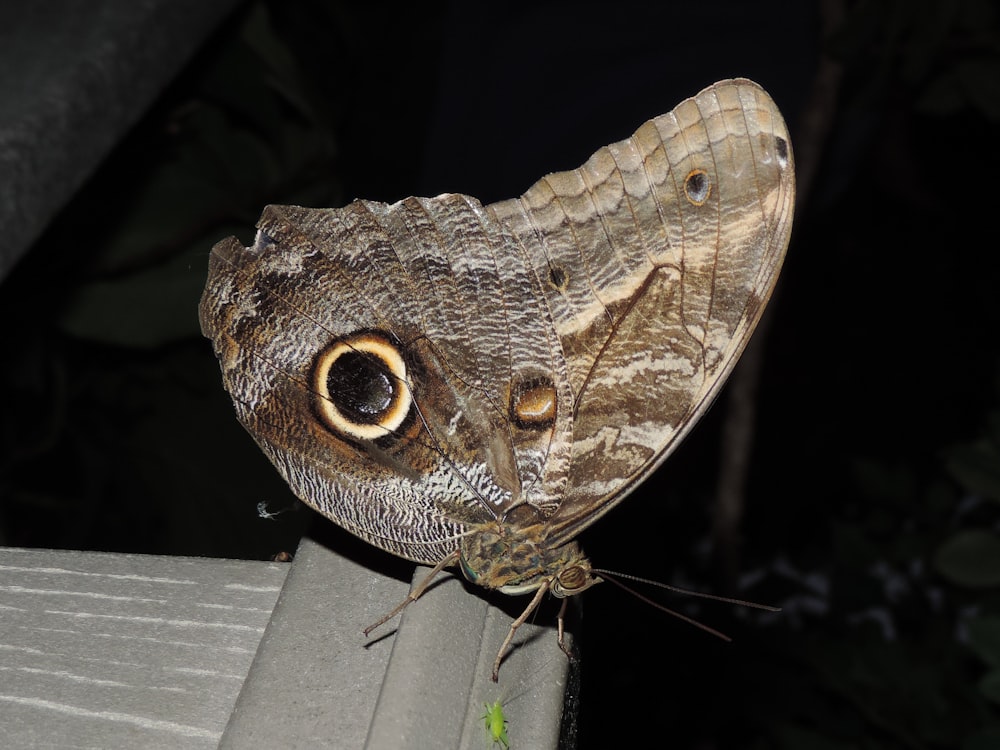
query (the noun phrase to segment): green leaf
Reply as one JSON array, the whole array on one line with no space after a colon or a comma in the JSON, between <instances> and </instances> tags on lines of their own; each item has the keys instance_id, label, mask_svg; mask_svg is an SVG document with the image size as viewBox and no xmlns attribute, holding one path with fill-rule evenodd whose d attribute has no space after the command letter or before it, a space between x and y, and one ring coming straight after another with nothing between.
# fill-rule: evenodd
<instances>
[{"instance_id":1,"label":"green leaf","mask_svg":"<svg viewBox=\"0 0 1000 750\"><path fill-rule=\"evenodd\" d=\"M1000 411L994 410L987 415L987 439L995 446L1000 446Z\"/></svg>"},{"instance_id":2,"label":"green leaf","mask_svg":"<svg viewBox=\"0 0 1000 750\"><path fill-rule=\"evenodd\" d=\"M1000 121L1000 59L971 59L959 63L956 67L957 78L972 106L989 119L995 122Z\"/></svg>"},{"instance_id":3,"label":"green leaf","mask_svg":"<svg viewBox=\"0 0 1000 750\"><path fill-rule=\"evenodd\" d=\"M1000 502L1000 453L994 443L985 441L956 446L947 452L946 465L949 472L966 490L994 501Z\"/></svg>"},{"instance_id":4,"label":"green leaf","mask_svg":"<svg viewBox=\"0 0 1000 750\"><path fill-rule=\"evenodd\" d=\"M1000 746L1000 727L989 727L966 739L962 745L962 750L994 750Z\"/></svg>"},{"instance_id":5,"label":"green leaf","mask_svg":"<svg viewBox=\"0 0 1000 750\"><path fill-rule=\"evenodd\" d=\"M917 481L912 467L901 464L890 465L872 459L856 459L852 465L852 472L862 492L869 497L889 500L901 503L909 503L917 488Z\"/></svg>"},{"instance_id":6,"label":"green leaf","mask_svg":"<svg viewBox=\"0 0 1000 750\"><path fill-rule=\"evenodd\" d=\"M961 585L975 588L990 587L1000 584L1000 540L995 533L982 530L971 530L958 533L945 542L938 550L934 557L934 566L938 573L952 582Z\"/></svg>"},{"instance_id":7,"label":"green leaf","mask_svg":"<svg viewBox=\"0 0 1000 750\"><path fill-rule=\"evenodd\" d=\"M119 279L94 281L79 288L60 315L59 324L63 331L75 337L112 345L147 349L199 335L198 305L205 281L208 254L213 240L206 240L162 264ZM218 238L225 237L231 228L223 225L216 234Z\"/></svg>"},{"instance_id":8,"label":"green leaf","mask_svg":"<svg viewBox=\"0 0 1000 750\"><path fill-rule=\"evenodd\" d=\"M990 700L995 703L1000 704L1000 669L996 669L989 672L979 681L978 686L981 693Z\"/></svg>"},{"instance_id":9,"label":"green leaf","mask_svg":"<svg viewBox=\"0 0 1000 750\"><path fill-rule=\"evenodd\" d=\"M967 98L962 92L955 74L952 70L946 70L931 77L915 100L916 109L920 112L941 117L955 114L960 111L967 102Z\"/></svg>"},{"instance_id":10,"label":"green leaf","mask_svg":"<svg viewBox=\"0 0 1000 750\"><path fill-rule=\"evenodd\" d=\"M779 747L789 750L847 750L854 747L851 743L836 740L807 728L790 724L778 727L777 735Z\"/></svg>"},{"instance_id":11,"label":"green leaf","mask_svg":"<svg viewBox=\"0 0 1000 750\"><path fill-rule=\"evenodd\" d=\"M976 654L991 666L1000 668L1000 615L988 615L975 618L968 623L969 644Z\"/></svg>"}]
</instances>

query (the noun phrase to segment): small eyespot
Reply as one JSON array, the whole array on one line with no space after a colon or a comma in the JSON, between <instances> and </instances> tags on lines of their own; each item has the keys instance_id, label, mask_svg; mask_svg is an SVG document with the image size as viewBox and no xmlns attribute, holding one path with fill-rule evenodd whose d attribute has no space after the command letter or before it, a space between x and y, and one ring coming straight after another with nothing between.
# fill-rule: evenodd
<instances>
[{"instance_id":1,"label":"small eyespot","mask_svg":"<svg viewBox=\"0 0 1000 750\"><path fill-rule=\"evenodd\" d=\"M689 202L696 206L700 206L704 204L709 197L711 192L711 183L708 175L706 171L702 169L693 169L688 174L684 182L684 188L685 194Z\"/></svg>"},{"instance_id":2,"label":"small eyespot","mask_svg":"<svg viewBox=\"0 0 1000 750\"><path fill-rule=\"evenodd\" d=\"M549 283L556 289L560 291L564 291L567 283L567 274L560 266L550 265L549 270Z\"/></svg>"},{"instance_id":3,"label":"small eyespot","mask_svg":"<svg viewBox=\"0 0 1000 750\"><path fill-rule=\"evenodd\" d=\"M784 138L777 136L775 138L775 149L778 162L781 167L786 167L788 163L788 143Z\"/></svg>"},{"instance_id":4,"label":"small eyespot","mask_svg":"<svg viewBox=\"0 0 1000 750\"><path fill-rule=\"evenodd\" d=\"M377 332L363 331L339 339L320 352L315 359L312 378L318 414L328 428L347 438L370 441L387 436L400 427L410 412L412 398L405 362L398 346L387 337Z\"/></svg>"},{"instance_id":5,"label":"small eyespot","mask_svg":"<svg viewBox=\"0 0 1000 750\"><path fill-rule=\"evenodd\" d=\"M514 384L511 389L509 407L510 418L519 427L523 429L539 430L551 428L555 422L557 411L557 395L555 385L550 378L542 376L529 378Z\"/></svg>"}]
</instances>

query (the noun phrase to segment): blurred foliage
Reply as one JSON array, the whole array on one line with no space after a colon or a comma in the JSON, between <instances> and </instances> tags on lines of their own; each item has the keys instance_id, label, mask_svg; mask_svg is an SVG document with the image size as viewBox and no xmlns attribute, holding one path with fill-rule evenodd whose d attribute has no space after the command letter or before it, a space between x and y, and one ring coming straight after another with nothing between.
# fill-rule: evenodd
<instances>
[{"instance_id":1,"label":"blurred foliage","mask_svg":"<svg viewBox=\"0 0 1000 750\"><path fill-rule=\"evenodd\" d=\"M846 4L843 22L825 41L827 53L844 65L841 98L815 193L800 210L781 288L774 303L744 534L742 597L783 606L776 617L685 601L683 610L735 637L735 644L718 643L602 586L586 597L580 747L594 748L655 738L658 746L815 750L1000 747L1000 314L994 233L980 236L995 212L995 189L982 190L982 177L1000 174L1000 37L997 5L986 0L867 0ZM438 3L389 12L379 5L331 0L247 3L216 36L2 285L4 419L0 420L0 542L15 545L264 558L293 547L309 514L257 515L299 506L235 420L208 345L198 332L197 309L211 244L232 233L248 242L263 204L276 202L335 207L356 196L390 201L414 190L432 112L439 60L449 50L449 11ZM589 532L583 543L594 561L701 589L713 589L708 519L724 405L721 401L656 477Z\"/></svg>"},{"instance_id":2,"label":"blurred foliage","mask_svg":"<svg viewBox=\"0 0 1000 750\"><path fill-rule=\"evenodd\" d=\"M628 733L606 717L641 716L658 726L663 746L826 750L854 748L957 748L975 750L1000 747L1000 671L996 663L1000 617L1000 312L996 295L1000 277L992 228L1000 152L1000 7L984 0L954 2L863 0L842 4L843 18L823 46L840 67L839 100L815 191L799 209L782 281L769 313L773 316L760 397L758 434L741 553L745 575L737 596L783 606L777 619L689 603L681 609L734 637L734 644L707 643L613 592L600 590L587 598L583 737L597 728L605 745ZM611 557L642 572L673 570L674 583L704 589L714 573L705 508L712 504L715 441L723 420L721 401L655 478L667 486L644 486L588 535L584 545L598 566ZM605 538L627 540L628 555L602 543ZM653 671L657 690L632 688ZM600 689L585 680L589 669L599 674Z\"/></svg>"},{"instance_id":3,"label":"blurred foliage","mask_svg":"<svg viewBox=\"0 0 1000 750\"><path fill-rule=\"evenodd\" d=\"M4 285L3 318L21 323L4 331L11 366L5 374L8 411L3 426L0 472L4 540L6 544L262 557L294 545L297 533L291 525L275 540L274 529L255 514L256 503L271 497L287 508L293 501L279 479L249 456L253 448L233 419L230 405L218 385L217 368L199 333L197 311L210 246L228 233L248 240L261 206L270 201L330 205L341 199L336 175L336 111L316 89L274 27L265 4L255 4L242 11L166 94L54 224Z\"/></svg>"},{"instance_id":4,"label":"blurred foliage","mask_svg":"<svg viewBox=\"0 0 1000 750\"><path fill-rule=\"evenodd\" d=\"M953 2L938 0L863 0L849 4L847 18L829 42L832 56L847 62L866 79L865 94L877 98L884 97L888 88L900 85L918 112L937 115L955 114L965 108L972 108L993 122L1000 122L1000 44L996 36L999 8L993 0L957 0Z\"/></svg>"}]
</instances>

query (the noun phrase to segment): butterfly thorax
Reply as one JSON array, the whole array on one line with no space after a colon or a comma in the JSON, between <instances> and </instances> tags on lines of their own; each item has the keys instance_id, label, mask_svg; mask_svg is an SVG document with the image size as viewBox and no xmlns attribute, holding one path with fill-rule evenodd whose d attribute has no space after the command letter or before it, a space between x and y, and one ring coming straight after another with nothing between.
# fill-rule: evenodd
<instances>
[{"instance_id":1,"label":"butterfly thorax","mask_svg":"<svg viewBox=\"0 0 1000 750\"><path fill-rule=\"evenodd\" d=\"M459 564L467 580L482 586L509 594L524 594L545 585L559 598L579 593L598 581L591 573L591 564L575 541L555 547L547 543L544 534L545 527L541 523L528 526L515 526L485 525L477 528L461 539Z\"/></svg>"}]
</instances>

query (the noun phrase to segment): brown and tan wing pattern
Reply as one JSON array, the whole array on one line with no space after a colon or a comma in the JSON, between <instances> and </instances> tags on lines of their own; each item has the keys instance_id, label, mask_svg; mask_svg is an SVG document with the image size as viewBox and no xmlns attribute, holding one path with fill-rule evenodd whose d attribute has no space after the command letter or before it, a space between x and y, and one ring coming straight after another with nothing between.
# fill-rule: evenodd
<instances>
[{"instance_id":1,"label":"brown and tan wing pattern","mask_svg":"<svg viewBox=\"0 0 1000 750\"><path fill-rule=\"evenodd\" d=\"M536 267L566 357L575 401L570 485L549 523L547 539L554 547L579 532L625 496L666 458L713 400L743 350L772 291L789 241L794 205L794 167L788 131L776 105L761 87L745 79L717 83L669 112L646 123L629 139L600 149L580 169L546 176L518 199L492 205L489 210L515 234Z\"/></svg>"},{"instance_id":2,"label":"brown and tan wing pattern","mask_svg":"<svg viewBox=\"0 0 1000 750\"><path fill-rule=\"evenodd\" d=\"M569 412L523 429L512 423L509 408L512 391L550 383L558 403L573 400L559 343L533 269L502 228L475 199L453 194L431 199L410 198L392 205L357 201L341 209L322 210L270 205L263 213L254 245L245 249L234 237L215 246L200 310L203 331L212 340L239 418L302 500L356 535L390 552L420 562L435 563L454 551L467 528L497 520L516 504L556 507L542 488L565 483L569 458ZM346 388L344 372L350 377L371 375L400 390L399 420L387 409L386 427L345 424L336 411L337 395L323 392ZM341 367L346 352L362 365L355 371ZM317 377L325 357L334 381Z\"/></svg>"},{"instance_id":3,"label":"brown and tan wing pattern","mask_svg":"<svg viewBox=\"0 0 1000 750\"><path fill-rule=\"evenodd\" d=\"M601 149L580 169L544 177L519 199L486 206L464 195L412 198L390 205L357 201L341 209L266 208L251 248L231 238L215 246L200 310L203 330L214 346L239 418L304 502L367 541L408 559L434 564L456 551L460 539L509 524L526 529L544 522L546 543L556 547L601 515L660 463L706 408L742 351L773 286L790 231L794 186L792 155L783 120L765 91L747 80L721 82L641 127L632 138Z\"/></svg>"}]
</instances>

